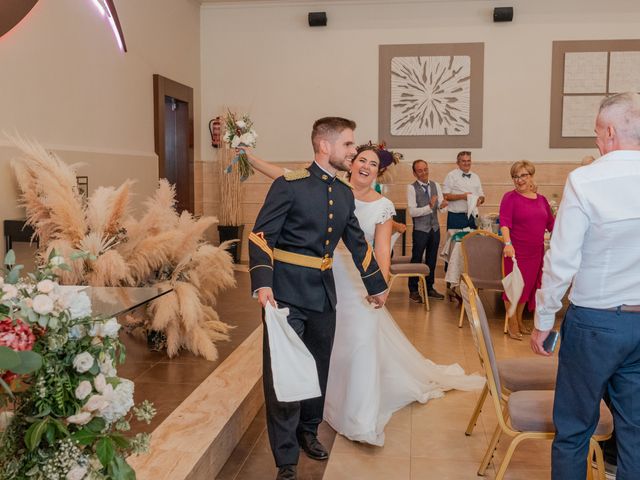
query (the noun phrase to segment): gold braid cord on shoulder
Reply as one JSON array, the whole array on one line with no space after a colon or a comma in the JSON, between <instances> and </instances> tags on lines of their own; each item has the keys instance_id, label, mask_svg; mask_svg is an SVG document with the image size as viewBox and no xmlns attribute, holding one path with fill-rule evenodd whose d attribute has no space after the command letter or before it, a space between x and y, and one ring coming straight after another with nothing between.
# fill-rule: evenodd
<instances>
[{"instance_id":1,"label":"gold braid cord on shoulder","mask_svg":"<svg viewBox=\"0 0 640 480\"><path fill-rule=\"evenodd\" d=\"M298 180L309 177L310 176L310 172L306 169L302 168L304 169L300 169L289 171L284 173L284 176L285 180L290 181Z\"/></svg>"}]
</instances>

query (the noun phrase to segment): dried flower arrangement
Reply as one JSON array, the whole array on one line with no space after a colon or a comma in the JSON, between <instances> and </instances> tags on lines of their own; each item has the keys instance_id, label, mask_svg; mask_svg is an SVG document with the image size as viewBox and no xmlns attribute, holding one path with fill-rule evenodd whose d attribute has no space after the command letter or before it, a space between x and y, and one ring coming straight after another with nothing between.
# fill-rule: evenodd
<instances>
[{"instance_id":1,"label":"dried flower arrangement","mask_svg":"<svg viewBox=\"0 0 640 480\"><path fill-rule=\"evenodd\" d=\"M39 239L39 263L43 265L53 249L64 257L71 269L58 272L62 284L102 286L171 286L174 290L149 304L145 317L133 319L147 330L163 332L166 336L167 353L171 358L184 348L209 360L218 358L214 342L228 338L229 326L220 320L214 308L217 294L224 289L235 286L232 261L225 244L215 248L204 240L204 232L218 220L214 217L194 218L188 211L178 213L175 208L175 189L165 180L161 180L154 196L145 202L145 212L141 218L134 218L129 211L129 195L134 182L128 180L119 187L100 187L93 192L85 207L77 191L74 167L68 165L36 143L19 138L11 138L23 154L11 162L22 194L21 201L27 212L27 223L33 227ZM83 256L72 255L77 251L86 252Z\"/></svg>"}]
</instances>

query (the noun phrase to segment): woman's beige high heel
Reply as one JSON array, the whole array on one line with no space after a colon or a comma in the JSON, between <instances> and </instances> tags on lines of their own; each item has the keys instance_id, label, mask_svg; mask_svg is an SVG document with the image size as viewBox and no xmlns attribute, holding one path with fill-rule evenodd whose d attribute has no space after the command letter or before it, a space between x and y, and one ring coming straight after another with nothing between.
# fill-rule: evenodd
<instances>
[{"instance_id":1,"label":"woman's beige high heel","mask_svg":"<svg viewBox=\"0 0 640 480\"><path fill-rule=\"evenodd\" d=\"M523 336L519 329L518 323L516 317L509 317L507 331L510 338L521 341L523 340Z\"/></svg>"}]
</instances>

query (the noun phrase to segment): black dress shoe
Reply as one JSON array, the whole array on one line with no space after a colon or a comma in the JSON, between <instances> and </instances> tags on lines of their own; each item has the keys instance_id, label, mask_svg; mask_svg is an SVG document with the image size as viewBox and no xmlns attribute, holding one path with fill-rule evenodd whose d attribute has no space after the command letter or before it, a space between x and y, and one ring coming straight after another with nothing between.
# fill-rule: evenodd
<instances>
[{"instance_id":1,"label":"black dress shoe","mask_svg":"<svg viewBox=\"0 0 640 480\"><path fill-rule=\"evenodd\" d=\"M430 289L429 289L427 293L429 297L437 299L444 299L444 295L441 294L434 289L432 288Z\"/></svg>"},{"instance_id":2,"label":"black dress shoe","mask_svg":"<svg viewBox=\"0 0 640 480\"><path fill-rule=\"evenodd\" d=\"M416 292L410 292L409 297L410 300L415 303L423 303L422 298L419 293L420 292L414 291Z\"/></svg>"},{"instance_id":3,"label":"black dress shoe","mask_svg":"<svg viewBox=\"0 0 640 480\"><path fill-rule=\"evenodd\" d=\"M296 465L287 465L279 467L277 476L275 480L296 480L297 478L296 469Z\"/></svg>"},{"instance_id":4,"label":"black dress shoe","mask_svg":"<svg viewBox=\"0 0 640 480\"><path fill-rule=\"evenodd\" d=\"M317 460L327 460L329 455L327 451L323 445L318 441L317 436L309 432L305 432L298 435L298 439L300 446L307 456L312 459Z\"/></svg>"}]
</instances>

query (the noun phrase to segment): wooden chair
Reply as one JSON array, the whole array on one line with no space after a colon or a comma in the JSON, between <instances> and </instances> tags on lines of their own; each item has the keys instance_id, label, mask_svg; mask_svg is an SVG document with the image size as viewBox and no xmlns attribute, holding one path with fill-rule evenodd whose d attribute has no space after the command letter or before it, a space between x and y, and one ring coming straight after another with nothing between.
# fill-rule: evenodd
<instances>
[{"instance_id":1,"label":"wooden chair","mask_svg":"<svg viewBox=\"0 0 640 480\"><path fill-rule=\"evenodd\" d=\"M494 233L482 230L476 230L466 235L461 242L461 246L464 268L462 272L468 274L477 289L482 289L503 291L502 279L504 276L504 263L503 250L504 246L502 238ZM460 313L458 327L461 328L463 324L465 312L464 306L462 303ZM504 332L507 333L508 320L508 316L505 312Z\"/></svg>"},{"instance_id":2,"label":"wooden chair","mask_svg":"<svg viewBox=\"0 0 640 480\"><path fill-rule=\"evenodd\" d=\"M428 310L430 309L427 288L426 279L430 272L429 267L423 263L410 263L411 256L395 256L391 258L390 271L390 277L388 285L390 293L394 280L398 277L408 278L413 277L418 277L418 290L423 302L424 307Z\"/></svg>"},{"instance_id":3,"label":"wooden chair","mask_svg":"<svg viewBox=\"0 0 640 480\"><path fill-rule=\"evenodd\" d=\"M503 389L485 311L469 275L463 274L460 290L470 323L473 339L487 379L488 391L498 419L498 424L477 473L484 476L502 434L513 437L496 475L496 480L503 479L515 450L522 441L529 439L553 439L555 430L552 415L554 390L522 391L514 392L505 399L501 393ZM603 455L598 442L610 438L613 430L613 418L607 406L601 400L600 409L600 420L590 441L590 447L587 459L587 471L591 473L591 457L595 454L599 479L604 480L605 476Z\"/></svg>"}]
</instances>

